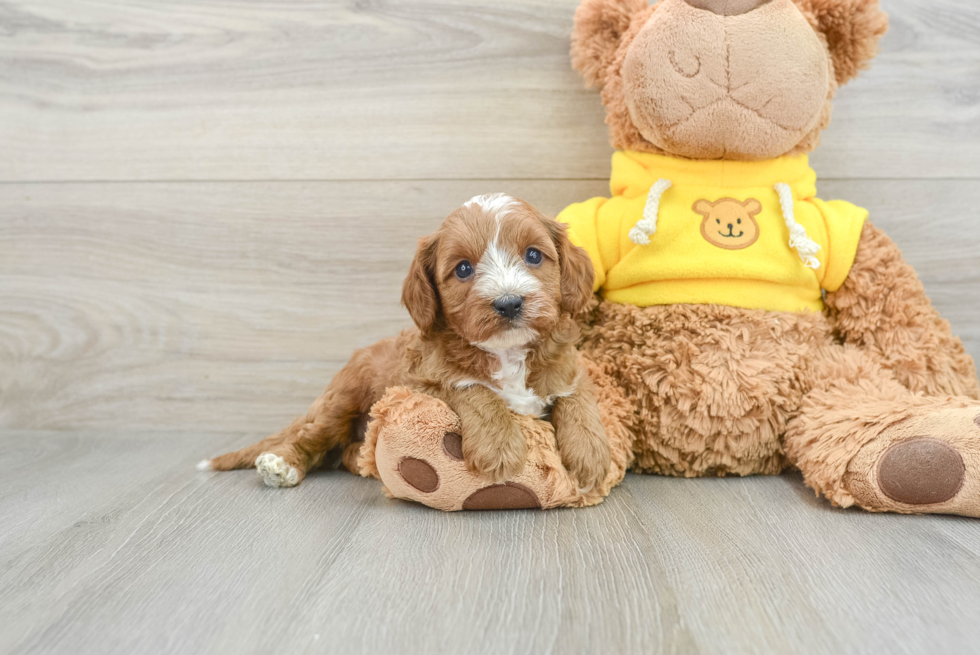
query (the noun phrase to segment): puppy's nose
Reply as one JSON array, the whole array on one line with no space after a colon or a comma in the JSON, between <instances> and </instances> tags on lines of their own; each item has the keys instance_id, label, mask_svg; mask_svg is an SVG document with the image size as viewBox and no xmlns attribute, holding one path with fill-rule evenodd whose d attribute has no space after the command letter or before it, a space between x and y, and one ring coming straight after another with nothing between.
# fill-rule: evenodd
<instances>
[{"instance_id":1,"label":"puppy's nose","mask_svg":"<svg viewBox=\"0 0 980 655\"><path fill-rule=\"evenodd\" d=\"M507 295L499 298L494 301L493 306L496 312L500 315L509 319L513 319L521 312L523 304L523 298L516 295Z\"/></svg>"},{"instance_id":2,"label":"puppy's nose","mask_svg":"<svg viewBox=\"0 0 980 655\"><path fill-rule=\"evenodd\" d=\"M687 3L693 7L710 11L721 16L732 16L744 14L768 3L771 0L686 0Z\"/></svg>"}]
</instances>

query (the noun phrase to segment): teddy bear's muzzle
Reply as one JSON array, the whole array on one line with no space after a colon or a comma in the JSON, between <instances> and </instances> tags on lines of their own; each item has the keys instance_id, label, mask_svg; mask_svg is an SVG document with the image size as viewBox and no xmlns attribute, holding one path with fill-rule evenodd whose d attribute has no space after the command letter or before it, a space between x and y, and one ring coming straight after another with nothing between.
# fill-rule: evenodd
<instances>
[{"instance_id":1,"label":"teddy bear's muzzle","mask_svg":"<svg viewBox=\"0 0 980 655\"><path fill-rule=\"evenodd\" d=\"M827 102L833 91L829 53L793 0L663 0L628 48L621 71L624 97L632 123L646 141L668 152L690 158L760 160L788 152L827 117ZM742 11L746 12L719 16L717 12Z\"/></svg>"},{"instance_id":2,"label":"teddy bear's muzzle","mask_svg":"<svg viewBox=\"0 0 980 655\"><path fill-rule=\"evenodd\" d=\"M749 12L771 1L769 0L686 0L687 3L693 7L706 10L722 16L728 16L741 15Z\"/></svg>"}]
</instances>

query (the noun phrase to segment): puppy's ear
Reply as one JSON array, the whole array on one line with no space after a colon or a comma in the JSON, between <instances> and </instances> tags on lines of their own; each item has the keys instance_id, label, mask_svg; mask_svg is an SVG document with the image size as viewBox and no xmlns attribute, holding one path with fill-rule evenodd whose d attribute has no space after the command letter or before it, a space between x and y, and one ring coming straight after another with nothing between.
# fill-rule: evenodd
<instances>
[{"instance_id":1,"label":"puppy's ear","mask_svg":"<svg viewBox=\"0 0 980 655\"><path fill-rule=\"evenodd\" d=\"M633 16L648 7L647 0L584 0L576 11L575 17L571 51L573 67L582 74L588 85L600 88L606 83L608 71L614 60L617 49L623 36L629 28Z\"/></svg>"},{"instance_id":2,"label":"puppy's ear","mask_svg":"<svg viewBox=\"0 0 980 655\"><path fill-rule=\"evenodd\" d=\"M825 36L832 58L838 85L843 85L855 77L877 55L879 39L886 33L888 26L888 17L880 8L878 0L795 0L815 28Z\"/></svg>"},{"instance_id":3,"label":"puppy's ear","mask_svg":"<svg viewBox=\"0 0 980 655\"><path fill-rule=\"evenodd\" d=\"M419 240L418 250L410 267L409 273L404 282L402 293L402 303L406 308L417 327L425 335L430 332L436 320L439 306L438 294L434 279L438 241L437 236L433 235Z\"/></svg>"},{"instance_id":4,"label":"puppy's ear","mask_svg":"<svg viewBox=\"0 0 980 655\"><path fill-rule=\"evenodd\" d=\"M573 244L568 237L566 225L549 218L544 218L545 224L551 234L554 243L559 257L560 273L561 309L574 316L579 313L586 305L592 296L595 276L591 259L585 250Z\"/></svg>"}]
</instances>

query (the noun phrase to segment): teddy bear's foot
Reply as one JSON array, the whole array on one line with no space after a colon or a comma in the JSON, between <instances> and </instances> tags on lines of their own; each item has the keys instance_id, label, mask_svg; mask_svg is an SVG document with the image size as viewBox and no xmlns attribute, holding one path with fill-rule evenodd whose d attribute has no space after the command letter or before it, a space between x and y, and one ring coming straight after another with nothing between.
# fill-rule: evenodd
<instances>
[{"instance_id":1,"label":"teddy bear's foot","mask_svg":"<svg viewBox=\"0 0 980 655\"><path fill-rule=\"evenodd\" d=\"M980 517L980 405L971 405L966 407L924 407L908 418L886 429L874 440L864 446L848 465L844 483L857 505L873 511L892 511L906 513L941 513Z\"/></svg>"},{"instance_id":2,"label":"teddy bear's foot","mask_svg":"<svg viewBox=\"0 0 980 655\"><path fill-rule=\"evenodd\" d=\"M394 388L372 410L373 419L357 464L362 475L377 477L382 481L389 496L418 502L444 511L547 508L573 503L579 494L569 475L561 465L550 424L525 417L521 419L523 429L529 440L529 455L524 470L512 479L499 484L494 484L468 470L463 460L459 419L443 401L402 388Z\"/></svg>"}]
</instances>

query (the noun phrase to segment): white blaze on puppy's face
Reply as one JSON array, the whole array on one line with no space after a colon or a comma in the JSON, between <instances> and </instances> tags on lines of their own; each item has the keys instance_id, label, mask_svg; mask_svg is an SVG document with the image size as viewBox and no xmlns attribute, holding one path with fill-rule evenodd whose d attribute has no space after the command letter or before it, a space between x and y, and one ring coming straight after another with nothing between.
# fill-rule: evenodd
<instances>
[{"instance_id":1,"label":"white blaze on puppy's face","mask_svg":"<svg viewBox=\"0 0 980 655\"><path fill-rule=\"evenodd\" d=\"M530 272L526 264L514 254L501 247L496 237L484 252L475 268L476 272L474 291L491 302L508 295L524 297L540 290L540 283Z\"/></svg>"},{"instance_id":2,"label":"white blaze on puppy's face","mask_svg":"<svg viewBox=\"0 0 980 655\"><path fill-rule=\"evenodd\" d=\"M487 352L495 363L489 380L459 380L457 387L485 384L501 395L510 408L522 414L541 415L553 399L541 398L527 383L527 355L534 342L553 331L561 319L562 277L558 246L561 228L526 204L501 193L475 197L447 218L437 234L438 251L431 275L436 285L441 313L447 326L465 341Z\"/></svg>"},{"instance_id":3,"label":"white blaze on puppy's face","mask_svg":"<svg viewBox=\"0 0 980 655\"><path fill-rule=\"evenodd\" d=\"M503 193L474 197L449 217L439 232L439 255L434 277L437 284L443 314L449 327L471 344L494 350L524 347L552 330L559 318L560 290L560 268L557 249L546 219L528 205ZM533 260L526 259L530 248L535 250Z\"/></svg>"}]
</instances>

